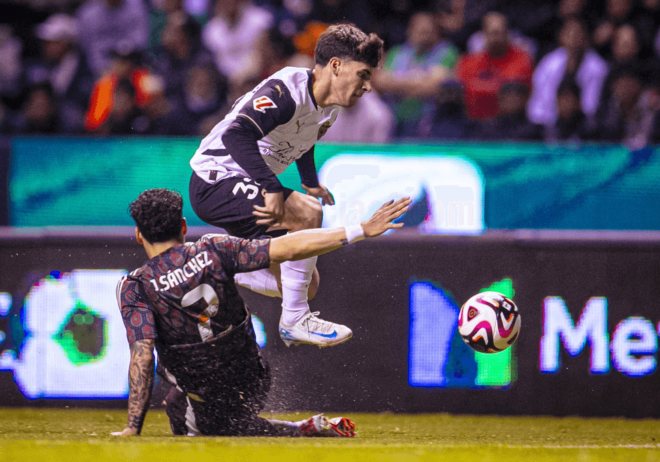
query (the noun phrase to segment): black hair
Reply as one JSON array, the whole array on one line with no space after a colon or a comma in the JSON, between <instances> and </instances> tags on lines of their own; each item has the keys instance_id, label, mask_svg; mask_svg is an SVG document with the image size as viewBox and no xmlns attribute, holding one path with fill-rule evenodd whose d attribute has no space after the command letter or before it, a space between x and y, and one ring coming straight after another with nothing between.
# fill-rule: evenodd
<instances>
[{"instance_id":1,"label":"black hair","mask_svg":"<svg viewBox=\"0 0 660 462\"><path fill-rule=\"evenodd\" d=\"M352 24L336 24L329 27L323 32L317 41L315 51L315 63L323 66L327 65L331 58L335 57L340 58L346 58L367 64L372 67L377 68L382 59L384 46L383 42L376 34L372 33L368 35Z\"/></svg>"},{"instance_id":2,"label":"black hair","mask_svg":"<svg viewBox=\"0 0 660 462\"><path fill-rule=\"evenodd\" d=\"M183 206L183 198L178 192L161 188L147 190L141 193L135 201L130 204L129 212L142 236L151 244L163 242L178 238L181 233L183 222L182 210Z\"/></svg>"},{"instance_id":3,"label":"black hair","mask_svg":"<svg viewBox=\"0 0 660 462\"><path fill-rule=\"evenodd\" d=\"M115 87L115 91L121 91L127 94L132 98L135 99L136 93L136 88L129 79L123 78L117 82Z\"/></svg>"},{"instance_id":4,"label":"black hair","mask_svg":"<svg viewBox=\"0 0 660 462\"><path fill-rule=\"evenodd\" d=\"M581 90L574 78L568 76L563 79L558 87L557 92L557 96L568 93L575 95L579 100L581 96Z\"/></svg>"}]
</instances>

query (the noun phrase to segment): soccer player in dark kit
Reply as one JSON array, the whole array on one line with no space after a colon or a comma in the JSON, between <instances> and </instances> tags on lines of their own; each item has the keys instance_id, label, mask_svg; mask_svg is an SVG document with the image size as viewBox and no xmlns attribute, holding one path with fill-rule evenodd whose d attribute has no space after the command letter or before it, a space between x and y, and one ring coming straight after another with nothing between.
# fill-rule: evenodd
<instances>
[{"instance_id":1,"label":"soccer player in dark kit","mask_svg":"<svg viewBox=\"0 0 660 462\"><path fill-rule=\"evenodd\" d=\"M193 172L190 183L190 199L194 212L207 223L223 228L231 235L252 239L264 235L279 236L289 232L320 227L322 222L322 207L318 199L325 205L335 205L331 192L318 182L314 158L314 147L337 118L339 107L352 107L364 93L371 91L371 78L383 55L383 41L374 34L368 35L352 25L341 24L329 27L318 39L315 50L315 66L313 70L289 67L275 73L237 100L229 114L204 138L190 162ZM282 297L282 313L279 329L280 335L287 345L305 343L321 346L332 346L348 340L353 334L348 327L323 320L309 310L308 294L315 293L319 279L316 269L316 255L306 259L273 264L269 269L238 276L236 282L264 295ZM307 195L283 187L277 176L295 161L300 174L302 186Z\"/></svg>"},{"instance_id":2,"label":"soccer player in dark kit","mask_svg":"<svg viewBox=\"0 0 660 462\"><path fill-rule=\"evenodd\" d=\"M328 419L321 414L299 422L288 422L263 419L257 415L263 407L270 385L269 371L256 342L249 311L238 292L234 280L234 275L268 268L273 263L310 258L362 239L376 236L403 225L391 223L406 211L410 203L408 198L387 202L367 221L353 227L305 230L274 238L244 239L222 234L208 234L193 243L185 243L186 222L182 215L183 200L179 194L163 188L144 191L130 206L130 213L136 224L136 239L144 248L149 259L144 265L118 281L117 296L130 347L128 426L113 436L139 435L149 406L154 377L154 348L158 351L160 375L173 386L166 400L171 429L175 435L308 436L354 436L354 426L348 418Z\"/></svg>"}]
</instances>

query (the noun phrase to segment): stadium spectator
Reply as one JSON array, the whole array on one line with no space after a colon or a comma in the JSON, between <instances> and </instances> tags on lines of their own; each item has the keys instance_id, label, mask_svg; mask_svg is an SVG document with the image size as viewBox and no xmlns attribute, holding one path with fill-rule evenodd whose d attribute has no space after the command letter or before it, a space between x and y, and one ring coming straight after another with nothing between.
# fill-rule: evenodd
<instances>
[{"instance_id":1,"label":"stadium spectator","mask_svg":"<svg viewBox=\"0 0 660 462\"><path fill-rule=\"evenodd\" d=\"M498 113L498 93L503 83L510 82L517 82L530 85L533 69L533 61L530 55L509 42L508 22L505 16L499 13L490 12L483 19L483 30L486 41L486 47L484 51L470 54L463 58L458 64L457 77L464 87L466 106L470 117L479 120L493 119Z\"/></svg>"},{"instance_id":2,"label":"stadium spectator","mask_svg":"<svg viewBox=\"0 0 660 462\"><path fill-rule=\"evenodd\" d=\"M16 97L20 90L20 81L23 69L23 64L21 60L22 44L18 38L13 35L11 26L7 24L0 24L0 98L7 97Z\"/></svg>"},{"instance_id":3,"label":"stadium spectator","mask_svg":"<svg viewBox=\"0 0 660 462\"><path fill-rule=\"evenodd\" d=\"M185 15L184 4L184 0L154 0L150 2L152 6L149 10L148 17L149 29L148 36L147 55L150 60L156 60L163 57L164 50L162 46L162 35L167 25L169 16L176 13Z\"/></svg>"},{"instance_id":4,"label":"stadium spectator","mask_svg":"<svg viewBox=\"0 0 660 462\"><path fill-rule=\"evenodd\" d=\"M394 127L394 116L387 105L375 91L362 95L353 108L340 108L338 118L323 137L323 142L352 143L386 143L391 141Z\"/></svg>"},{"instance_id":5,"label":"stadium spectator","mask_svg":"<svg viewBox=\"0 0 660 462\"><path fill-rule=\"evenodd\" d=\"M442 38L432 13L422 12L411 16L408 27L408 39L406 43L389 49L383 69L377 72L374 77L374 86L389 104L395 116L396 125L394 133L396 137L414 137L419 135L420 123L423 119L432 120L435 108L431 97L436 95L442 82L452 75L452 70L458 57L458 51L454 46Z\"/></svg>"},{"instance_id":6,"label":"stadium spectator","mask_svg":"<svg viewBox=\"0 0 660 462\"><path fill-rule=\"evenodd\" d=\"M624 143L631 149L640 149L646 146L651 142L656 144L660 139L660 120L658 109L658 101L651 92L645 90L642 70L639 66L631 65L620 65L613 68L611 81L610 98L599 107L596 118L599 140Z\"/></svg>"},{"instance_id":7,"label":"stadium spectator","mask_svg":"<svg viewBox=\"0 0 660 462\"><path fill-rule=\"evenodd\" d=\"M435 116L426 138L437 140L468 140L475 136L476 122L468 117L465 106L464 95L462 86L457 81L448 81L442 84L437 98L438 102Z\"/></svg>"},{"instance_id":8,"label":"stadium spectator","mask_svg":"<svg viewBox=\"0 0 660 462\"><path fill-rule=\"evenodd\" d=\"M145 77L145 87L150 95L150 101L144 108L142 117L135 121L134 125L134 129L139 130L143 133L148 135L169 136L194 136L198 134L197 129L197 121L186 111L181 106L181 99L172 100L167 98L165 94L165 87L164 78L154 75Z\"/></svg>"},{"instance_id":9,"label":"stadium spectator","mask_svg":"<svg viewBox=\"0 0 660 462\"><path fill-rule=\"evenodd\" d=\"M391 223L405 213L410 203L408 198L384 205L368 220L355 227L308 230L279 237L250 240L226 235L207 235L195 242L184 245L187 226L182 214L183 202L180 194L162 189L144 191L130 206L130 213L136 224L135 236L149 258L145 265L120 280L117 289L117 296L130 347L128 421L124 430L112 434L116 436L139 435L149 408L154 380L154 349L158 351L159 373L172 387L166 399L167 415L174 435L271 436L354 436L354 425L347 419L338 418L329 420L320 415L296 423L270 420L259 417L270 388L270 371L256 342L250 314L235 285L234 276L269 268L270 264L313 257L362 239L378 236L388 230L404 226ZM183 271L191 275L179 283L153 287L168 274Z\"/></svg>"},{"instance_id":10,"label":"stadium spectator","mask_svg":"<svg viewBox=\"0 0 660 462\"><path fill-rule=\"evenodd\" d=\"M546 127L545 134L546 141L551 142L567 141L576 142L594 139L595 135L595 124L593 120L587 118L581 108L580 101L581 97L580 92L580 88L570 76L563 80L559 86L557 92L557 120L554 125Z\"/></svg>"},{"instance_id":11,"label":"stadium spectator","mask_svg":"<svg viewBox=\"0 0 660 462\"><path fill-rule=\"evenodd\" d=\"M303 67L311 69L314 67L314 59L310 56L298 52L292 38L284 34L277 27L273 27L264 33L257 42L256 51L256 58L258 61L259 71L258 78L263 79L288 66L297 67Z\"/></svg>"},{"instance_id":12,"label":"stadium spectator","mask_svg":"<svg viewBox=\"0 0 660 462\"><path fill-rule=\"evenodd\" d=\"M119 43L110 53L112 58L110 71L95 83L85 121L85 128L89 131L94 131L99 129L107 119L113 107L114 101L115 87L120 80L127 79L135 90L135 105L139 108L143 108L149 101L150 96L144 84L145 78L151 73L142 65L142 53L133 49L130 43Z\"/></svg>"},{"instance_id":13,"label":"stadium spectator","mask_svg":"<svg viewBox=\"0 0 660 462\"><path fill-rule=\"evenodd\" d=\"M61 116L61 130L65 133L79 133L83 131L85 113L87 109L94 82L94 78L84 56L77 48L77 35L75 18L60 13L52 16L37 28L36 35L41 41L41 58L26 62L25 80L28 85L43 82L49 83L55 94Z\"/></svg>"},{"instance_id":14,"label":"stadium spectator","mask_svg":"<svg viewBox=\"0 0 660 462\"><path fill-rule=\"evenodd\" d=\"M612 42L612 66L617 67L631 65L639 68L643 76L646 84L657 74L658 68L658 63L656 60L643 58L641 54L641 46L636 29L631 24L623 24L616 29ZM609 99L611 95L609 92L612 87L613 74L610 73L606 79L601 94L600 102L602 103Z\"/></svg>"},{"instance_id":15,"label":"stadium spectator","mask_svg":"<svg viewBox=\"0 0 660 462\"><path fill-rule=\"evenodd\" d=\"M597 109L604 81L607 76L609 67L607 62L593 50L589 48L588 36L583 23L574 18L569 18L562 27L559 38L560 47L545 56L538 64L533 77L532 93L528 105L528 117L532 122L548 126L554 125L557 119L557 89L564 78L568 76L572 77L581 89L581 108L587 117L593 117Z\"/></svg>"},{"instance_id":16,"label":"stadium spectator","mask_svg":"<svg viewBox=\"0 0 660 462\"><path fill-rule=\"evenodd\" d=\"M372 30L373 16L371 12L370 3L366 0L317 0L312 3L312 10L307 21L314 21L323 23L329 25L339 23L351 23L363 30Z\"/></svg>"},{"instance_id":17,"label":"stadium spectator","mask_svg":"<svg viewBox=\"0 0 660 462\"><path fill-rule=\"evenodd\" d=\"M111 61L110 52L120 42L128 43L132 49L145 51L148 40L148 14L143 2L131 0L91 0L80 7L77 14L80 43L86 55L89 65L97 77L103 75L108 69Z\"/></svg>"},{"instance_id":18,"label":"stadium spectator","mask_svg":"<svg viewBox=\"0 0 660 462\"><path fill-rule=\"evenodd\" d=\"M612 44L617 28L625 23L633 25L641 39L640 41L643 45L643 55L647 56L650 49L650 45L657 26L658 19L653 17L658 14L653 8L649 9L640 8L634 0L607 0L604 14L598 21L592 36L594 47L599 54L609 60L612 58Z\"/></svg>"},{"instance_id":19,"label":"stadium spectator","mask_svg":"<svg viewBox=\"0 0 660 462\"><path fill-rule=\"evenodd\" d=\"M507 82L502 84L498 92L498 116L493 119L482 121L479 127L479 138L483 140L538 141L543 139L543 126L531 122L527 119L525 107L529 97L530 89L526 83L518 82Z\"/></svg>"},{"instance_id":20,"label":"stadium spectator","mask_svg":"<svg viewBox=\"0 0 660 462\"><path fill-rule=\"evenodd\" d=\"M30 85L27 89L27 93L22 107L14 122L13 133L20 134L33 134L50 135L59 133L61 122L56 98L52 87L46 82Z\"/></svg>"},{"instance_id":21,"label":"stadium spectator","mask_svg":"<svg viewBox=\"0 0 660 462\"><path fill-rule=\"evenodd\" d=\"M167 20L167 24L162 33L161 43L165 52L162 58L155 61L152 66L153 71L164 79L166 97L176 99L180 101L184 100L186 82L191 69L197 67L203 67L213 63L213 55L201 44L201 29L196 20L182 12L171 13Z\"/></svg>"},{"instance_id":22,"label":"stadium spectator","mask_svg":"<svg viewBox=\"0 0 660 462\"><path fill-rule=\"evenodd\" d=\"M113 89L113 104L107 118L97 130L97 134L116 135L140 135L145 133L147 129L147 122L142 110L136 105L136 90L132 82L126 78L122 78L116 84Z\"/></svg>"},{"instance_id":23,"label":"stadium spectator","mask_svg":"<svg viewBox=\"0 0 660 462\"><path fill-rule=\"evenodd\" d=\"M489 12L496 10L501 2L498 0L435 0L435 9L439 23L443 30L447 33L450 40L463 50L467 49L467 42L470 36L481 29L483 17Z\"/></svg>"},{"instance_id":24,"label":"stadium spectator","mask_svg":"<svg viewBox=\"0 0 660 462\"><path fill-rule=\"evenodd\" d=\"M254 5L250 0L223 0L216 3L216 14L203 29L202 36L203 43L214 55L217 68L223 74L227 76L232 84L243 81L253 75L259 75L258 64L255 58L258 40L273 24L273 16L268 10Z\"/></svg>"},{"instance_id":25,"label":"stadium spectator","mask_svg":"<svg viewBox=\"0 0 660 462\"><path fill-rule=\"evenodd\" d=\"M212 117L224 109L227 109L227 88L226 81L212 64L208 64L200 67L193 67L188 71L184 98L180 105L180 109L185 113L185 119L194 126L192 135L204 135L208 134L201 125L207 118Z\"/></svg>"}]
</instances>

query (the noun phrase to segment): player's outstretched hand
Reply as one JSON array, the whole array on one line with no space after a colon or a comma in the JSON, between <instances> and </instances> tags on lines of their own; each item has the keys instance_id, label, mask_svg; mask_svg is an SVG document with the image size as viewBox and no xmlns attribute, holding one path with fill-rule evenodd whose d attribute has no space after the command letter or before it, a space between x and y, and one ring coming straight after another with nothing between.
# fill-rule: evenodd
<instances>
[{"instance_id":1,"label":"player's outstretched hand","mask_svg":"<svg viewBox=\"0 0 660 462\"><path fill-rule=\"evenodd\" d=\"M322 200L322 205L335 205L334 197L331 193L327 188L320 184L316 187L309 187L303 184L301 184L302 187L308 195L318 198Z\"/></svg>"},{"instance_id":2,"label":"player's outstretched hand","mask_svg":"<svg viewBox=\"0 0 660 462\"><path fill-rule=\"evenodd\" d=\"M360 224L364 231L365 237L373 237L381 235L388 230L402 227L403 223L394 224L392 222L402 216L408 209L408 207L412 202L409 197L405 197L396 201L391 200L379 208L370 219Z\"/></svg>"},{"instance_id":3,"label":"player's outstretched hand","mask_svg":"<svg viewBox=\"0 0 660 462\"><path fill-rule=\"evenodd\" d=\"M134 436L138 435L138 431L134 428L126 427L123 431L119 432L112 432L111 435L114 436Z\"/></svg>"},{"instance_id":4,"label":"player's outstretched hand","mask_svg":"<svg viewBox=\"0 0 660 462\"><path fill-rule=\"evenodd\" d=\"M258 218L256 223L260 225L266 225L273 226L282 223L285 214L283 194L281 191L277 193L264 193L264 201L265 203L263 207L256 205L254 207L253 215Z\"/></svg>"}]
</instances>

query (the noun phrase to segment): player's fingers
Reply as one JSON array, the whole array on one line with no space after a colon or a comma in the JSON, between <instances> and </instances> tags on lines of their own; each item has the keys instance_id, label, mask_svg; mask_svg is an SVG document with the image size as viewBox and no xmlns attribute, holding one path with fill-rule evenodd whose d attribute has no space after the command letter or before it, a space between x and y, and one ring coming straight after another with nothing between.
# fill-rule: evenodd
<instances>
[{"instance_id":1,"label":"player's fingers","mask_svg":"<svg viewBox=\"0 0 660 462\"><path fill-rule=\"evenodd\" d=\"M274 219L270 218L262 218L264 219L260 219L256 220L256 224L260 225L264 225L273 226L277 224L277 223Z\"/></svg>"},{"instance_id":2,"label":"player's fingers","mask_svg":"<svg viewBox=\"0 0 660 462\"><path fill-rule=\"evenodd\" d=\"M333 194L328 190L326 189L327 194L328 198L328 202L327 205L335 205L335 202Z\"/></svg>"},{"instance_id":3,"label":"player's fingers","mask_svg":"<svg viewBox=\"0 0 660 462\"><path fill-rule=\"evenodd\" d=\"M256 210L252 212L252 215L255 216L259 217L264 218L272 217L272 213L268 212L258 211Z\"/></svg>"}]
</instances>

